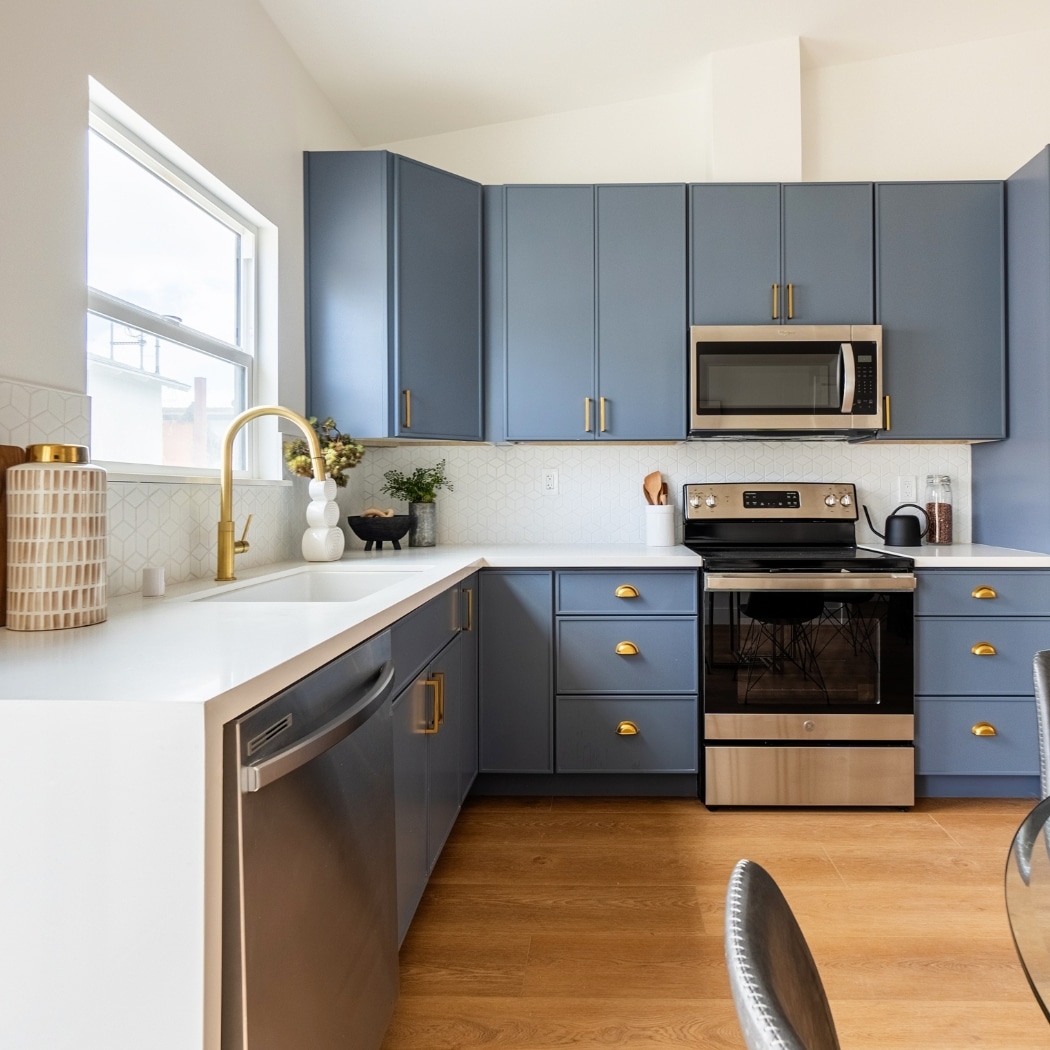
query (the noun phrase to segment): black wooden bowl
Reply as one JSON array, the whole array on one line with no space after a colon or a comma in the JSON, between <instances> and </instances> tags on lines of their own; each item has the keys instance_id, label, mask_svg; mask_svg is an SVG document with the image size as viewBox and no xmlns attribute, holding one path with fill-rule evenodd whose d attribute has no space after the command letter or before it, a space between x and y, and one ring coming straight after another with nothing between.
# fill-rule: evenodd
<instances>
[{"instance_id":1,"label":"black wooden bowl","mask_svg":"<svg viewBox=\"0 0 1050 1050\"><path fill-rule=\"evenodd\" d=\"M400 541L409 530L413 516L405 514L387 517L371 516L348 516L347 521L354 534L366 543L366 551L372 550L374 543L380 551L385 540L391 542L395 550L401 550Z\"/></svg>"}]
</instances>

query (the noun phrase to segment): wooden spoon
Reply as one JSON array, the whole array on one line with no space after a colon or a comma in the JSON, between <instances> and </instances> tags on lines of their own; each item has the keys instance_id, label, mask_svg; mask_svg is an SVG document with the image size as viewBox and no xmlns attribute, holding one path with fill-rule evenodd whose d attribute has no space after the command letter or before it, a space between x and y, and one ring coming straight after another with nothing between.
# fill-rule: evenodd
<instances>
[{"instance_id":1,"label":"wooden spoon","mask_svg":"<svg viewBox=\"0 0 1050 1050\"><path fill-rule=\"evenodd\" d=\"M662 482L660 473L658 471L647 474L643 481L643 491L648 504L653 505L657 504Z\"/></svg>"}]
</instances>

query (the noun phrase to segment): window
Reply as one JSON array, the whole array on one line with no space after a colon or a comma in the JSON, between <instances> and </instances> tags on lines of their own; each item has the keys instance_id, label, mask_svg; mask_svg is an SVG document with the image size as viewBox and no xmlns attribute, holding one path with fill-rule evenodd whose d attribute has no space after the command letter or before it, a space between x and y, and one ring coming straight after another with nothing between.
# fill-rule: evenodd
<instances>
[{"instance_id":1,"label":"window","mask_svg":"<svg viewBox=\"0 0 1050 1050\"><path fill-rule=\"evenodd\" d=\"M255 323L255 227L107 115L93 108L89 125L87 383L92 402L92 455L95 459L160 473L200 473L219 468L222 435L231 419L253 403ZM243 441L237 441L234 467L247 470Z\"/></svg>"}]
</instances>

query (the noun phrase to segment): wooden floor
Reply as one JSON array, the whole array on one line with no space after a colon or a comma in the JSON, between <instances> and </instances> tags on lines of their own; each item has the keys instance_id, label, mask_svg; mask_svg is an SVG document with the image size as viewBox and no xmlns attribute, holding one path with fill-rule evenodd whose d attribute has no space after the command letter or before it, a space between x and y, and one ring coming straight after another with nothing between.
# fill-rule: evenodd
<instances>
[{"instance_id":1,"label":"wooden floor","mask_svg":"<svg viewBox=\"0 0 1050 1050\"><path fill-rule=\"evenodd\" d=\"M727 879L735 862L744 856L763 864L778 881L801 924L824 981L844 1050L1050 1049L1050 1028L1032 996L1015 955L1003 904L1002 873L1013 831L1032 804L1029 800L923 800L911 811L708 811L694 799L469 799L437 866L401 953L401 996L383 1050L468 1050L472 1048L742 1048L723 960L723 906Z\"/></svg>"}]
</instances>

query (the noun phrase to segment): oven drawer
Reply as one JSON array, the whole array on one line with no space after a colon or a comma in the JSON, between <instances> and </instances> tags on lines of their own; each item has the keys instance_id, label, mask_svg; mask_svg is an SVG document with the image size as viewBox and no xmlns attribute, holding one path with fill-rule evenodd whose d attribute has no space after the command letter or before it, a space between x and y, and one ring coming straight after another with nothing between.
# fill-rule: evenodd
<instances>
[{"instance_id":1,"label":"oven drawer","mask_svg":"<svg viewBox=\"0 0 1050 1050\"><path fill-rule=\"evenodd\" d=\"M577 617L557 620L556 692L561 693L639 694L698 693L698 630L695 618L638 617L607 618Z\"/></svg>"},{"instance_id":2,"label":"oven drawer","mask_svg":"<svg viewBox=\"0 0 1050 1050\"><path fill-rule=\"evenodd\" d=\"M910 806L914 804L914 752L911 746L714 746L705 748L705 803L709 806Z\"/></svg>"},{"instance_id":3,"label":"oven drawer","mask_svg":"<svg viewBox=\"0 0 1050 1050\"><path fill-rule=\"evenodd\" d=\"M978 616L983 617L1041 615L1050 614L1050 572L996 571L959 572L953 571L920 571L916 597L916 614L923 615Z\"/></svg>"},{"instance_id":4,"label":"oven drawer","mask_svg":"<svg viewBox=\"0 0 1050 1050\"><path fill-rule=\"evenodd\" d=\"M917 772L924 775L957 774L1039 775L1038 735L1034 700L1030 698L1009 699L995 698L964 699L949 697L927 697L917 701L916 729ZM987 733L994 727L995 735L976 735L974 729L978 727Z\"/></svg>"},{"instance_id":5,"label":"oven drawer","mask_svg":"<svg viewBox=\"0 0 1050 1050\"><path fill-rule=\"evenodd\" d=\"M917 663L916 690L919 695L1033 695L1032 659L1035 652L1050 647L1050 623L1044 620L1018 619L1003 617L981 618L959 617L923 617L916 620Z\"/></svg>"},{"instance_id":6,"label":"oven drawer","mask_svg":"<svg viewBox=\"0 0 1050 1050\"><path fill-rule=\"evenodd\" d=\"M862 713L852 714L811 712L807 713L716 713L706 712L704 718L704 736L707 741L789 741L810 743L838 741L893 742L911 742L914 737L914 716L910 714Z\"/></svg>"},{"instance_id":7,"label":"oven drawer","mask_svg":"<svg viewBox=\"0 0 1050 1050\"><path fill-rule=\"evenodd\" d=\"M587 772L622 773L650 772L673 773L692 773L697 771L697 698L572 698L557 699L557 727L556 770L564 773Z\"/></svg>"},{"instance_id":8,"label":"oven drawer","mask_svg":"<svg viewBox=\"0 0 1050 1050\"><path fill-rule=\"evenodd\" d=\"M556 605L558 614L604 614L615 615L672 614L695 615L697 611L699 571L691 570L631 570L573 572L563 571L557 574Z\"/></svg>"}]
</instances>

